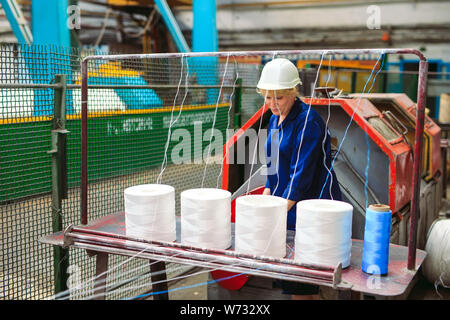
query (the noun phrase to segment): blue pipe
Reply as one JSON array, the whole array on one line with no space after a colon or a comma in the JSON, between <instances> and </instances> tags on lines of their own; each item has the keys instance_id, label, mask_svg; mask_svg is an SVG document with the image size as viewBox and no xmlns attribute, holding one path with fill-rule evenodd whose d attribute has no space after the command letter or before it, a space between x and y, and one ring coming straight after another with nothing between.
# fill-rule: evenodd
<instances>
[{"instance_id":1,"label":"blue pipe","mask_svg":"<svg viewBox=\"0 0 450 320\"><path fill-rule=\"evenodd\" d=\"M9 22L13 32L17 39L19 44L24 44L31 45L33 41L33 38L25 19L22 13L15 0L0 0L0 3L2 7Z\"/></svg>"},{"instance_id":2,"label":"blue pipe","mask_svg":"<svg viewBox=\"0 0 450 320\"><path fill-rule=\"evenodd\" d=\"M193 0L193 29L192 34L193 40L193 52L214 52L218 51L218 35L216 23L216 0ZM199 85L217 85L219 82L219 70L218 57L200 57L192 59L197 77L197 81ZM206 104L216 104L219 93L219 89L206 89Z\"/></svg>"},{"instance_id":3,"label":"blue pipe","mask_svg":"<svg viewBox=\"0 0 450 320\"><path fill-rule=\"evenodd\" d=\"M218 50L218 38L216 22L216 0L194 0L193 3L193 52L214 52Z\"/></svg>"},{"instance_id":4,"label":"blue pipe","mask_svg":"<svg viewBox=\"0 0 450 320\"><path fill-rule=\"evenodd\" d=\"M68 16L68 0L34 0L31 2L32 18L33 47L27 49L25 53L29 70L42 70L42 73L34 71L31 75L35 83L41 83L46 84L53 80L51 77L56 74L66 74L68 83L71 83L71 68L70 63L61 62L58 58L65 55L70 54L71 43L70 36L70 31L67 24ZM49 90L36 89L34 92L35 101L34 116L51 115L53 112L53 96ZM67 97L66 114L73 114L72 91L67 91ZM34 52L38 52L39 61L30 54Z\"/></svg>"},{"instance_id":5,"label":"blue pipe","mask_svg":"<svg viewBox=\"0 0 450 320\"><path fill-rule=\"evenodd\" d=\"M67 25L68 13L67 14L68 6L68 1L56 0L34 0L31 2L32 10L32 28L34 44L43 45L47 45L49 44L67 47L71 47L70 38L70 31Z\"/></svg>"}]
</instances>

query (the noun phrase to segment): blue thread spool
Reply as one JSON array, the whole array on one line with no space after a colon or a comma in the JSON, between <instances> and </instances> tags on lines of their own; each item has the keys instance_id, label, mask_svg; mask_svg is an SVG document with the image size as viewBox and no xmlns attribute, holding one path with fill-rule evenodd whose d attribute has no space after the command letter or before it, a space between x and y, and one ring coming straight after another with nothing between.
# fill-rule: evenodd
<instances>
[{"instance_id":1,"label":"blue thread spool","mask_svg":"<svg viewBox=\"0 0 450 320\"><path fill-rule=\"evenodd\" d=\"M389 253L390 234L391 228L392 213L389 206L381 204L375 204L369 206L366 211L366 215L364 239L362 262L362 270L369 274L374 274L383 275L388 273Z\"/></svg>"}]
</instances>

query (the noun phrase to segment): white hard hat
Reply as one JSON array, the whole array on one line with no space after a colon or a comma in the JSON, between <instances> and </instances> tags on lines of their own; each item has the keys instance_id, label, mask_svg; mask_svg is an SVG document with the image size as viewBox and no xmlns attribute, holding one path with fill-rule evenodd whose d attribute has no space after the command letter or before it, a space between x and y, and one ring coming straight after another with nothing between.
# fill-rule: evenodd
<instances>
[{"instance_id":1,"label":"white hard hat","mask_svg":"<svg viewBox=\"0 0 450 320\"><path fill-rule=\"evenodd\" d=\"M257 85L257 89L270 90L277 90L290 89L302 83L299 77L298 69L296 67L290 60L283 58L277 58L267 63L264 67L262 71L261 76Z\"/></svg>"}]
</instances>

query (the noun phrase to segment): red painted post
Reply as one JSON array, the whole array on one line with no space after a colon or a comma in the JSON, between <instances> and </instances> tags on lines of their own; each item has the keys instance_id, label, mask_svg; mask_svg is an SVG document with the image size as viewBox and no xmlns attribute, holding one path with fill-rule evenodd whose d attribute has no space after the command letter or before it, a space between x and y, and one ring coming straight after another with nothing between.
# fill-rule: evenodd
<instances>
[{"instance_id":1,"label":"red painted post","mask_svg":"<svg viewBox=\"0 0 450 320\"><path fill-rule=\"evenodd\" d=\"M419 217L420 184L423 143L424 123L425 113L426 93L427 85L428 63L426 60L421 60L419 64L419 72L418 91L416 117L416 124L415 139L413 168L411 206L410 217L410 229L408 243L408 270L415 270L416 251L417 229L418 215Z\"/></svg>"}]
</instances>

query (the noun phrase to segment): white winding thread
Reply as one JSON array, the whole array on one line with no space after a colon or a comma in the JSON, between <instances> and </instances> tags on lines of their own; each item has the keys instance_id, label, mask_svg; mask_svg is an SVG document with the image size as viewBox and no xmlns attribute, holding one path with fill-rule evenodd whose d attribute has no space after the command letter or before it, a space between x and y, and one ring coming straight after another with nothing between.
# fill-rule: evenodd
<instances>
[{"instance_id":1,"label":"white winding thread","mask_svg":"<svg viewBox=\"0 0 450 320\"><path fill-rule=\"evenodd\" d=\"M136 237L148 240L167 241L176 241L175 195L175 189L171 186L159 184L146 184L133 186L125 189L124 193L126 234L128 236Z\"/></svg>"},{"instance_id":2,"label":"white winding thread","mask_svg":"<svg viewBox=\"0 0 450 320\"><path fill-rule=\"evenodd\" d=\"M232 92L230 96L230 104L227 115L227 127L226 127L228 130L230 123L230 112L232 109L234 105L235 92L236 84L239 78L239 72L237 62L235 57L233 57L234 59L234 69L236 73L235 80L233 84L233 87ZM225 151L222 158L221 168L216 181L216 188L219 188L219 183L222 176L223 166L224 161L227 156L229 150L225 148ZM228 135L227 137L227 141L229 139Z\"/></svg>"},{"instance_id":3,"label":"white winding thread","mask_svg":"<svg viewBox=\"0 0 450 320\"><path fill-rule=\"evenodd\" d=\"M202 189L203 187L205 182L206 172L209 161L209 159L211 152L212 137L213 137L217 115L218 107L220 100L227 71L228 67L229 57L230 56L228 53L227 57L224 70L224 75L223 73L221 84L216 102L216 104L213 122L211 129L211 134L210 136L208 150L206 159L206 163L204 169L201 185Z\"/></svg>"},{"instance_id":4,"label":"white winding thread","mask_svg":"<svg viewBox=\"0 0 450 320\"><path fill-rule=\"evenodd\" d=\"M294 260L302 263L331 266L335 266L341 262L343 268L350 266L352 223L352 216L353 208L350 204L340 201L324 199L314 199L301 201L297 203L297 213L295 243L295 256Z\"/></svg>"},{"instance_id":5,"label":"white winding thread","mask_svg":"<svg viewBox=\"0 0 450 320\"><path fill-rule=\"evenodd\" d=\"M256 153L258 146L258 140L255 144L254 150L253 151L253 155L250 169L248 182L247 189L247 194L248 194L250 190L248 189L250 188L253 170L253 166L256 158ZM257 133L260 134L261 127L262 125L262 121L264 114L266 111L266 105L267 107L266 101L269 91L267 90L264 98L264 102L261 113L258 129ZM272 60L274 60L278 52L274 52L272 56ZM276 101L276 105L279 112L280 110ZM275 97L275 102L276 100L276 91L274 91ZM278 169L277 171L277 180L278 178ZM278 153L279 155L279 151L278 149ZM278 184L277 182L277 186L278 188Z\"/></svg>"},{"instance_id":6,"label":"white winding thread","mask_svg":"<svg viewBox=\"0 0 450 320\"><path fill-rule=\"evenodd\" d=\"M287 200L283 198L269 195L247 195L236 199L235 243L235 251L243 253L281 258L286 257L286 235L287 213Z\"/></svg>"},{"instance_id":7,"label":"white winding thread","mask_svg":"<svg viewBox=\"0 0 450 320\"><path fill-rule=\"evenodd\" d=\"M187 69L185 81L185 94L182 102L180 108L177 118L173 122L173 115L176 103L180 89L183 76L184 60L184 53L181 57L181 72L179 81L173 103L169 125L168 131L168 135L167 140L165 146L165 151L160 173L157 178L157 184L161 183L162 176L167 166L167 160L168 162L167 156L168 148L170 143L172 126L177 122L181 114L184 103L187 96L188 82L188 69ZM188 63L185 67L188 68Z\"/></svg>"},{"instance_id":8,"label":"white winding thread","mask_svg":"<svg viewBox=\"0 0 450 320\"><path fill-rule=\"evenodd\" d=\"M248 182L247 187L247 193L249 193L250 189L248 188L250 188L254 164L256 159L256 153L258 146L258 142L259 138L257 136L257 141L255 142L255 146L253 151L253 155L250 169ZM261 130L262 122L263 117L268 107L267 108L267 104L264 104L262 108L261 113L258 129L257 133L259 136ZM267 92L266 95L265 97L267 97Z\"/></svg>"},{"instance_id":9,"label":"white winding thread","mask_svg":"<svg viewBox=\"0 0 450 320\"><path fill-rule=\"evenodd\" d=\"M284 134L283 127L283 122L285 121L282 121L281 124L281 137L280 137L277 150L276 167L277 183L272 194L275 195L279 185L280 180L279 177L279 163L280 149ZM278 104L277 98L276 91L274 91L275 103L275 105L277 109L281 116L281 111ZM276 137L278 137L278 134L275 134ZM267 134L271 134L270 132Z\"/></svg>"},{"instance_id":10,"label":"white winding thread","mask_svg":"<svg viewBox=\"0 0 450 320\"><path fill-rule=\"evenodd\" d=\"M425 249L427 253L427 256L423 264L423 273L427 280L434 284L436 289L440 285L447 288L450 286L450 219L438 219L433 224L429 230Z\"/></svg>"},{"instance_id":11,"label":"white winding thread","mask_svg":"<svg viewBox=\"0 0 450 320\"><path fill-rule=\"evenodd\" d=\"M332 201L333 199L334 201L332 193L333 177L332 173L330 169L326 164L326 157L327 159L325 148L325 143L328 133L328 125L330 118L331 113L330 110L331 99L329 94L327 94L328 100L328 109L326 124L325 122L324 137L322 143L323 160L323 164L327 171L331 179L330 181L329 192ZM328 84L331 78L331 61L332 55L330 55L328 65L328 75L325 87L328 87ZM330 149L331 147L331 140L330 142Z\"/></svg>"},{"instance_id":12,"label":"white winding thread","mask_svg":"<svg viewBox=\"0 0 450 320\"><path fill-rule=\"evenodd\" d=\"M300 151L302 147L304 135L309 115L311 108L312 101L314 98L315 90L320 71L322 66L323 60L324 55L328 53L327 52L326 50L322 53L321 58L316 76L312 91L312 95L310 101L305 119L304 124L302 131L300 142L297 153L297 157L295 166L289 186L289 191L287 197L289 199L290 194L292 190L292 187L297 168L298 163L300 154Z\"/></svg>"},{"instance_id":13,"label":"white winding thread","mask_svg":"<svg viewBox=\"0 0 450 320\"><path fill-rule=\"evenodd\" d=\"M91 283L102 276L115 270L137 257L148 249L145 249L128 258L124 261L105 271L91 278L80 284L78 284L74 287L45 298L45 300L57 300L55 299L65 300L70 299L71 294L79 290L83 290ZM121 277L130 272L123 272L115 278ZM99 283L106 283L106 279L104 279ZM138 268L131 270L132 273ZM105 285L101 288L106 287ZM152 264L154 263L150 263L150 265ZM110 280L112 279L107 279Z\"/></svg>"},{"instance_id":14,"label":"white winding thread","mask_svg":"<svg viewBox=\"0 0 450 320\"><path fill-rule=\"evenodd\" d=\"M216 249L228 249L231 245L231 193L225 190L212 188L198 188L183 191L180 195L181 201L181 243L197 247Z\"/></svg>"}]
</instances>

